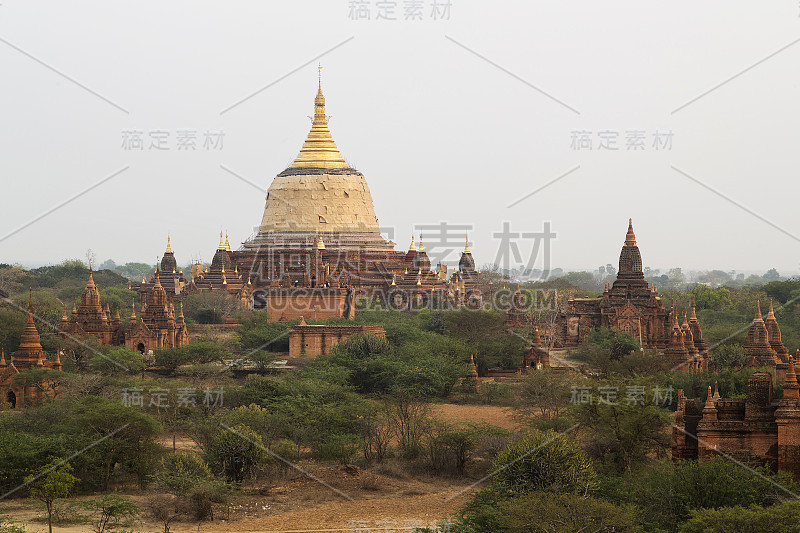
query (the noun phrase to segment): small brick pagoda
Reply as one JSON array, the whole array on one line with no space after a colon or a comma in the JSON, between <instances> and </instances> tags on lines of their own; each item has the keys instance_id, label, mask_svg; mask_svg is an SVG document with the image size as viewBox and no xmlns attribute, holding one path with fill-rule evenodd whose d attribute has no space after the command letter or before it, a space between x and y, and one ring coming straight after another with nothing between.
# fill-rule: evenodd
<instances>
[{"instance_id":1,"label":"small brick pagoda","mask_svg":"<svg viewBox=\"0 0 800 533\"><path fill-rule=\"evenodd\" d=\"M35 403L43 398L56 396L56 386L52 384L40 386L22 386L14 384L12 378L19 373L32 368L40 368L61 371L62 366L58 352L55 361L49 361L46 354L42 349L40 336L34 322L32 302L29 302L26 326L22 333L19 349L11 355L9 364L6 360L4 350L0 351L0 403L9 403L13 409Z\"/></svg>"}]
</instances>

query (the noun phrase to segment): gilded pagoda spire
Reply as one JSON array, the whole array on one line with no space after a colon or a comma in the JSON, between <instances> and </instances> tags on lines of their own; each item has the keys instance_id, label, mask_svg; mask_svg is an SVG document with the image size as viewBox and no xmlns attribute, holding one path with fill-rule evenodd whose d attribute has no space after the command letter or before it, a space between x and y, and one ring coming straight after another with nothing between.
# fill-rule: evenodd
<instances>
[{"instance_id":1,"label":"gilded pagoda spire","mask_svg":"<svg viewBox=\"0 0 800 533\"><path fill-rule=\"evenodd\" d=\"M166 249L165 253L173 253L173 252L171 248L170 236L168 234L168 240Z\"/></svg>"},{"instance_id":2,"label":"gilded pagoda spire","mask_svg":"<svg viewBox=\"0 0 800 533\"><path fill-rule=\"evenodd\" d=\"M224 232L220 231L220 241L218 246L218 250L225 250L225 244L223 238L223 233Z\"/></svg>"},{"instance_id":3,"label":"gilded pagoda spire","mask_svg":"<svg viewBox=\"0 0 800 533\"><path fill-rule=\"evenodd\" d=\"M409 247L409 251L417 251L417 246L416 248L413 232L410 246Z\"/></svg>"},{"instance_id":4,"label":"gilded pagoda spire","mask_svg":"<svg viewBox=\"0 0 800 533\"><path fill-rule=\"evenodd\" d=\"M465 240L465 246L464 253L470 253L469 242L468 235L467 233Z\"/></svg>"},{"instance_id":5,"label":"gilded pagoda spire","mask_svg":"<svg viewBox=\"0 0 800 533\"><path fill-rule=\"evenodd\" d=\"M315 110L311 129L292 167L329 168L349 168L333 140L328 126L325 108L325 99L321 87L321 65L318 90L315 100Z\"/></svg>"}]
</instances>

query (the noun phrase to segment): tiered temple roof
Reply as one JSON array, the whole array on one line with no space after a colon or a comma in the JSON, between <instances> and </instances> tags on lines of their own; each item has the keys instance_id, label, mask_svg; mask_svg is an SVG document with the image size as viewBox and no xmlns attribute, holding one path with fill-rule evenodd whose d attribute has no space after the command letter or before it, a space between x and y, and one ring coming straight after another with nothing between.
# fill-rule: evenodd
<instances>
[{"instance_id":1,"label":"tiered temple roof","mask_svg":"<svg viewBox=\"0 0 800 533\"><path fill-rule=\"evenodd\" d=\"M747 339L744 346L744 352L750 366L768 366L775 367L780 362L770 342L768 329L762 317L759 300L757 304L755 316L748 331ZM777 321L774 326L777 327Z\"/></svg>"},{"instance_id":2,"label":"tiered temple roof","mask_svg":"<svg viewBox=\"0 0 800 533\"><path fill-rule=\"evenodd\" d=\"M71 315L67 317L66 306L61 321L60 328L62 337L72 336L79 337L90 335L94 335L101 344L112 345L119 345L124 343L124 331L120 322L118 310L113 318L108 304L104 308L101 303L100 291L95 284L92 270L90 269L88 281L82 293L79 307L74 305Z\"/></svg>"}]
</instances>

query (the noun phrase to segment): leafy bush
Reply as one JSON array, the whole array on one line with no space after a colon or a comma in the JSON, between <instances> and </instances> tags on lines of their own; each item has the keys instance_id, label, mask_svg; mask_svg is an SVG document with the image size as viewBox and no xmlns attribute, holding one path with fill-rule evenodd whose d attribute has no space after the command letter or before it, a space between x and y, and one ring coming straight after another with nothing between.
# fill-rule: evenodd
<instances>
[{"instance_id":1,"label":"leafy bush","mask_svg":"<svg viewBox=\"0 0 800 533\"><path fill-rule=\"evenodd\" d=\"M513 494L538 490L546 490L556 492L566 492L585 493L594 486L596 475L590 460L583 454L578 443L567 435L549 431L534 433L512 442L494 458L491 471L497 471L492 481L493 485L502 491Z\"/></svg>"},{"instance_id":2,"label":"leafy bush","mask_svg":"<svg viewBox=\"0 0 800 533\"><path fill-rule=\"evenodd\" d=\"M797 533L800 522L800 505L794 501L789 501L765 508L759 506L741 507L726 507L715 509L703 509L692 511L690 519L680 528L681 533Z\"/></svg>"},{"instance_id":3,"label":"leafy bush","mask_svg":"<svg viewBox=\"0 0 800 533\"><path fill-rule=\"evenodd\" d=\"M179 452L163 456L161 463L161 469L156 475L156 481L164 488L175 495L186 495L196 486L205 482L211 478L211 472L205 461L198 454L187 452Z\"/></svg>"},{"instance_id":4,"label":"leafy bush","mask_svg":"<svg viewBox=\"0 0 800 533\"><path fill-rule=\"evenodd\" d=\"M689 519L693 510L729 507L771 506L794 494L800 493L800 485L786 473L773 473L766 467L753 466L745 467L721 456L711 460L697 461L662 462L633 476L618 478L616 482L600 484L601 493L612 502L623 504L635 504L640 510L640 520L648 529L675 531L679 525Z\"/></svg>"},{"instance_id":5,"label":"leafy bush","mask_svg":"<svg viewBox=\"0 0 800 533\"><path fill-rule=\"evenodd\" d=\"M630 509L588 496L576 494L557 494L536 491L494 503L487 501L474 513L460 518L450 529L453 533L472 533L480 531L505 532L527 532L572 533L580 531L590 531L594 533L637 533L641 531L636 522L635 513Z\"/></svg>"}]
</instances>

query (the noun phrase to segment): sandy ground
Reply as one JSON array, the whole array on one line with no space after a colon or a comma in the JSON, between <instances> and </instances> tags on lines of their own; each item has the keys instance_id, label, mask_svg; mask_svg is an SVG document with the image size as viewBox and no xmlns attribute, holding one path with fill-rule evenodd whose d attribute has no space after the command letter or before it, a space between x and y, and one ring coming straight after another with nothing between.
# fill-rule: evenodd
<instances>
[{"instance_id":1,"label":"sandy ground","mask_svg":"<svg viewBox=\"0 0 800 533\"><path fill-rule=\"evenodd\" d=\"M512 418L512 408L487 405L440 404L433 405L433 415L440 419L453 423L486 423L501 427L510 430L518 430L519 424Z\"/></svg>"},{"instance_id":2,"label":"sandy ground","mask_svg":"<svg viewBox=\"0 0 800 533\"><path fill-rule=\"evenodd\" d=\"M304 465L319 481L295 471L263 487L251 488L244 494L235 496L228 505L215 507L215 520L198 523L175 522L169 530L174 533L203 532L277 532L283 533L318 532L388 533L412 531L414 527L430 527L433 523L447 521L470 498L472 478L441 478L408 474L396 467L375 467L370 470L351 470L335 465ZM509 429L518 427L508 408L480 405L438 404L432 407L434 415L450 422L477 423L485 422ZM48 531L46 523L34 520L37 514L35 501L19 499L0 503L0 512L27 523L28 531L35 533ZM163 532L163 526L147 518L131 529L137 532ZM55 533L84 533L91 530L88 525L54 526ZM148 498L159 495L152 491L125 494L142 507ZM176 443L179 450L189 450L195 448L191 440L179 437ZM159 440L168 449L172 448L171 435Z\"/></svg>"}]
</instances>

